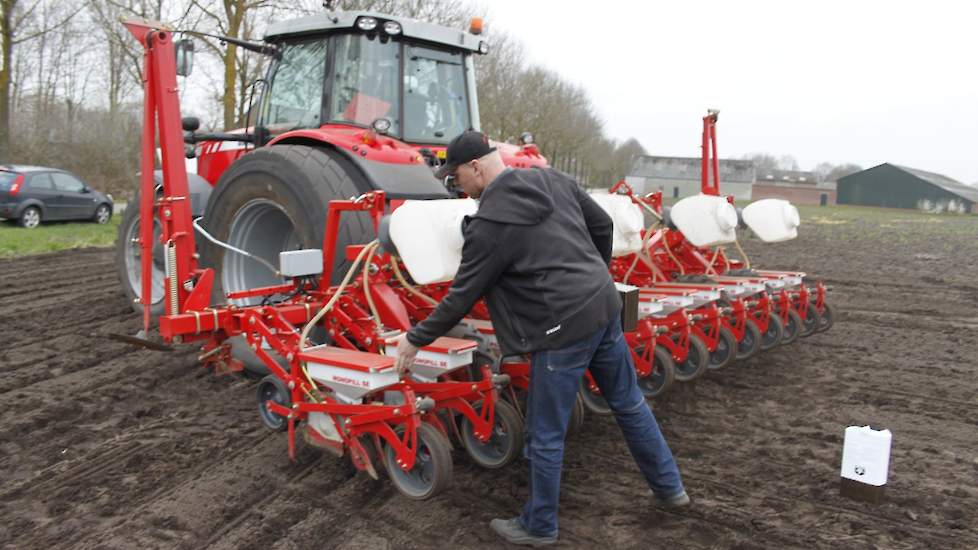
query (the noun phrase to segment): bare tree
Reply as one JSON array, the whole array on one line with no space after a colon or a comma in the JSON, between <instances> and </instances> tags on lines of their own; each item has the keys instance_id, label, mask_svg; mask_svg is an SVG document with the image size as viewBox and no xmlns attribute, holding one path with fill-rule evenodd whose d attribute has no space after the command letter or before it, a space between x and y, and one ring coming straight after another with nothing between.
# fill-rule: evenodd
<instances>
[{"instance_id":1,"label":"bare tree","mask_svg":"<svg viewBox=\"0 0 978 550\"><path fill-rule=\"evenodd\" d=\"M14 48L18 45L46 35L51 31L60 27L73 17L77 12L72 10L60 21L47 22L40 27L30 24L37 9L42 4L42 0L35 0L33 4L20 6L21 0L0 0L0 61L2 65L0 69L0 162L6 162L10 149L10 106L12 63Z\"/></svg>"},{"instance_id":2,"label":"bare tree","mask_svg":"<svg viewBox=\"0 0 978 550\"><path fill-rule=\"evenodd\" d=\"M777 157L768 153L750 153L742 157L744 160L752 160L758 173L765 172L770 172L776 170L799 170L799 165L796 159L790 155L784 155Z\"/></svg>"}]
</instances>

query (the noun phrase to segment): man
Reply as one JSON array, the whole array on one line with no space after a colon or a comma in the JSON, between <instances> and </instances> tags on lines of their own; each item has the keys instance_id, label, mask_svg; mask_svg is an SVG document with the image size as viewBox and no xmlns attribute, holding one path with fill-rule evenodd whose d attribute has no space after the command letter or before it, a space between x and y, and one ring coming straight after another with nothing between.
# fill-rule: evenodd
<instances>
[{"instance_id":1,"label":"man","mask_svg":"<svg viewBox=\"0 0 978 550\"><path fill-rule=\"evenodd\" d=\"M569 177L552 169L508 169L485 135L471 130L453 139L447 150L446 162L436 175L440 178L451 177L468 196L481 200L477 213L466 220L461 264L449 292L428 318L410 330L398 345L397 367L402 371L414 361L417 351L454 327L485 294L496 334L504 355L531 353L531 379L527 402L525 455L529 460L529 498L520 516L509 520L494 519L490 528L510 543L538 546L557 542L557 512L564 442L567 426L585 368L589 369L615 415L632 454L660 506L677 507L689 504L673 457L637 385L636 374L621 330L619 297L608 270L612 246L612 219Z\"/></svg>"}]
</instances>

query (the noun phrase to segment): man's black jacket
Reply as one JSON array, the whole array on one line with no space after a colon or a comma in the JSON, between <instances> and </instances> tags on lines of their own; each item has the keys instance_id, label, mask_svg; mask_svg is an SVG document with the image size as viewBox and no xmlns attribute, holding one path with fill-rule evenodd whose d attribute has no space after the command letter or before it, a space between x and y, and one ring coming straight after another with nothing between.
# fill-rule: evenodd
<instances>
[{"instance_id":1,"label":"man's black jacket","mask_svg":"<svg viewBox=\"0 0 978 550\"><path fill-rule=\"evenodd\" d=\"M504 354L513 354L561 348L590 335L607 325L621 309L620 300L608 270L612 247L613 227L611 218L570 177L552 169L508 169L498 176L484 191L476 214L466 218L463 227L464 241L461 264L449 292L428 318L410 330L406 338L416 346L423 346L449 331L469 312L476 301L485 294L497 338Z\"/></svg>"}]
</instances>

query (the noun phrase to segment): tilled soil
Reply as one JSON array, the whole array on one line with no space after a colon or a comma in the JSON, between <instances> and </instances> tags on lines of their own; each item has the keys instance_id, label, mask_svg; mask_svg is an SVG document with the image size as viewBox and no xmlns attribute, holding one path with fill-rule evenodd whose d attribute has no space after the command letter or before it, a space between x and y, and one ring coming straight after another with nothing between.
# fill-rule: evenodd
<instances>
[{"instance_id":1,"label":"tilled soil","mask_svg":"<svg viewBox=\"0 0 978 550\"><path fill-rule=\"evenodd\" d=\"M675 389L653 407L677 458L695 506L678 512L656 511L612 418L588 417L583 432L568 439L561 506L561 542L564 547L803 548L978 548L978 288L978 219L972 217L954 230L934 233L901 226L875 238L873 222L807 226L797 241L775 245L747 244L756 266L816 270L834 289L830 297L841 313L834 329L758 356ZM502 546L487 527L490 518L514 516L526 496L526 470L520 463L499 471L481 470L456 449L454 487L434 500L416 503L400 497L390 483L355 473L343 459L302 447L296 464L288 461L285 434L267 432L257 420L253 380L237 376L215 376L199 367L190 346L168 353L137 350L104 337L109 333L136 333L141 323L120 293L109 249L86 249L0 262L0 395L6 405L0 414L0 545L9 548L478 548ZM844 427L867 424L891 429L894 435L890 479L882 505L847 500L837 494Z\"/></svg>"}]
</instances>

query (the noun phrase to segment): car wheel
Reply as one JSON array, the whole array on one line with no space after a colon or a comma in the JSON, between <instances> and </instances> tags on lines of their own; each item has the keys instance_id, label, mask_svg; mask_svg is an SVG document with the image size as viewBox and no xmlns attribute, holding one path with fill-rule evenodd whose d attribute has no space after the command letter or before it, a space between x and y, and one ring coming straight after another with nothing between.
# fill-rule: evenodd
<instances>
[{"instance_id":1,"label":"car wheel","mask_svg":"<svg viewBox=\"0 0 978 550\"><path fill-rule=\"evenodd\" d=\"M112 209L106 204L100 204L96 209L93 217L93 221L98 224L104 224L108 222L111 218L112 214Z\"/></svg>"},{"instance_id":2,"label":"car wheel","mask_svg":"<svg viewBox=\"0 0 978 550\"><path fill-rule=\"evenodd\" d=\"M32 206L24 210L19 219L20 226L25 228L32 229L37 227L41 221L41 212L39 208Z\"/></svg>"}]
</instances>

